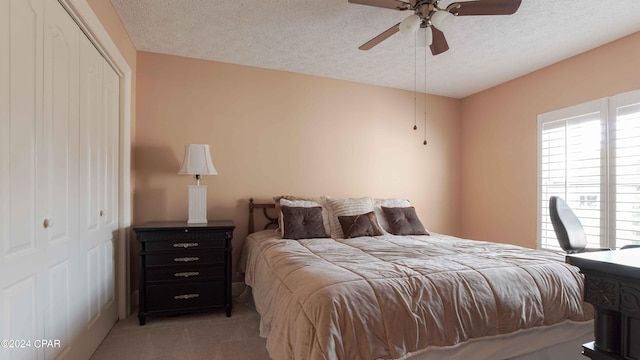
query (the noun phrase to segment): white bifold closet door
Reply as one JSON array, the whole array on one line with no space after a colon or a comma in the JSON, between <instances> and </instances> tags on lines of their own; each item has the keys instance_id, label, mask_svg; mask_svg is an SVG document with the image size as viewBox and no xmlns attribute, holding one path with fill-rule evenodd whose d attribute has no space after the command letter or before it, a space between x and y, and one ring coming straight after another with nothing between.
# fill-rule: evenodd
<instances>
[{"instance_id":1,"label":"white bifold closet door","mask_svg":"<svg viewBox=\"0 0 640 360\"><path fill-rule=\"evenodd\" d=\"M92 342L88 348L95 350L117 318L117 305L115 299L115 291L114 242L117 235L118 219L117 197L118 193L118 122L112 119L119 119L119 78L109 65L86 37L82 36L80 40L80 88L79 185L79 238L80 258L82 271L80 283L84 284L85 310L83 322L85 326L84 332L97 334L86 340Z\"/></svg>"},{"instance_id":2,"label":"white bifold closet door","mask_svg":"<svg viewBox=\"0 0 640 360\"><path fill-rule=\"evenodd\" d=\"M0 0L0 322L0 359L87 359L103 339L116 320L114 248L118 226L118 162L119 77L56 0Z\"/></svg>"}]
</instances>

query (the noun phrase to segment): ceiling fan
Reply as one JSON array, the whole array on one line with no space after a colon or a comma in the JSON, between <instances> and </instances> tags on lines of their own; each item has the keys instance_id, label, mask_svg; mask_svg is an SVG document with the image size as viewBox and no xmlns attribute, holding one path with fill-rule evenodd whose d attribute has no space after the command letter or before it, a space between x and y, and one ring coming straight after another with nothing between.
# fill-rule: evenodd
<instances>
[{"instance_id":1,"label":"ceiling fan","mask_svg":"<svg viewBox=\"0 0 640 360\"><path fill-rule=\"evenodd\" d=\"M443 32L437 28L442 29L450 18L454 16L497 15L510 15L515 13L521 4L521 0L480 0L460 2L453 2L445 8L439 8L439 0L347 0L351 3L366 5L403 11L409 10L415 12L401 22L388 29L359 47L360 50L369 50L399 31L406 34L415 33L421 29L425 30L427 43L430 43L430 48L433 55L437 55L447 51L449 47Z\"/></svg>"}]
</instances>

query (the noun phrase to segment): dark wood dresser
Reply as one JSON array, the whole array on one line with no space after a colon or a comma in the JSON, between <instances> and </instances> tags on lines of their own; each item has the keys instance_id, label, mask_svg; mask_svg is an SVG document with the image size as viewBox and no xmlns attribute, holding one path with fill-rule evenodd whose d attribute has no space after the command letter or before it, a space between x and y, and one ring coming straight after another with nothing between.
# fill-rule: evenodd
<instances>
[{"instance_id":1,"label":"dark wood dresser","mask_svg":"<svg viewBox=\"0 0 640 360\"><path fill-rule=\"evenodd\" d=\"M635 360L640 358L640 248L614 251L602 251L568 255L565 261L578 267L585 276L585 285L584 300L595 307L595 341L583 345L583 354L592 359L610 360L615 359Z\"/></svg>"},{"instance_id":2,"label":"dark wood dresser","mask_svg":"<svg viewBox=\"0 0 640 360\"><path fill-rule=\"evenodd\" d=\"M210 310L225 310L227 317L231 316L232 305L231 298L231 243L235 226L232 221L212 221L202 224L189 224L185 222L151 222L133 228L140 246L140 259L139 308L138 316L140 325L145 325L147 315L153 314L170 315Z\"/></svg>"}]
</instances>

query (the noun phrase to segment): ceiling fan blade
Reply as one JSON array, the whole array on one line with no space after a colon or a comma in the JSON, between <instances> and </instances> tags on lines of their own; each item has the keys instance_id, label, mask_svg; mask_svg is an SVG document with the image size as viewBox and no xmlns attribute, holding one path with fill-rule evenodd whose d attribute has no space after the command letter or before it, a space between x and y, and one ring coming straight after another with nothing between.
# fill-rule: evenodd
<instances>
[{"instance_id":1,"label":"ceiling fan blade","mask_svg":"<svg viewBox=\"0 0 640 360\"><path fill-rule=\"evenodd\" d=\"M457 2L453 3L447 6L447 11L457 16L488 15L510 15L515 13L521 5L521 0L475 0L477 1Z\"/></svg>"},{"instance_id":2,"label":"ceiling fan blade","mask_svg":"<svg viewBox=\"0 0 640 360\"><path fill-rule=\"evenodd\" d=\"M404 1L398 0L348 0L349 3L359 4L384 8L399 10L407 10L410 8L410 4Z\"/></svg>"},{"instance_id":3,"label":"ceiling fan blade","mask_svg":"<svg viewBox=\"0 0 640 360\"><path fill-rule=\"evenodd\" d=\"M388 38L398 32L399 32L399 26L400 24L398 23L382 33L367 42L359 47L360 50L368 50L372 48Z\"/></svg>"},{"instance_id":4,"label":"ceiling fan blade","mask_svg":"<svg viewBox=\"0 0 640 360\"><path fill-rule=\"evenodd\" d=\"M439 30L434 26L431 26L432 32L432 43L430 46L431 51L434 56L442 53L448 51L449 47L443 32Z\"/></svg>"}]
</instances>

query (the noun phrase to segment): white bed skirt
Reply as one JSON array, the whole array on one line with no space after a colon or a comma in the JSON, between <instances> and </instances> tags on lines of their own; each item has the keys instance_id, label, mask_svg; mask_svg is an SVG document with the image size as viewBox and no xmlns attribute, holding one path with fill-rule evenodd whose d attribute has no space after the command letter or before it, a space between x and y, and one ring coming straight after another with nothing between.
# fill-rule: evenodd
<instances>
[{"instance_id":1,"label":"white bed skirt","mask_svg":"<svg viewBox=\"0 0 640 360\"><path fill-rule=\"evenodd\" d=\"M594 328L593 321L577 323L569 320L565 322L546 327L529 329L506 335L472 340L466 343L457 346L442 348L431 348L419 353L410 355L407 359L414 360L439 360L443 359L452 360L462 359L489 360L507 359L512 360L583 360L581 344L594 340L593 334Z\"/></svg>"}]
</instances>

